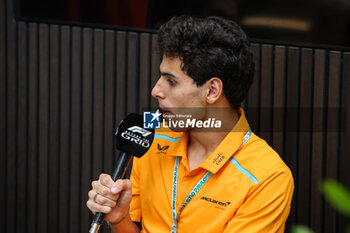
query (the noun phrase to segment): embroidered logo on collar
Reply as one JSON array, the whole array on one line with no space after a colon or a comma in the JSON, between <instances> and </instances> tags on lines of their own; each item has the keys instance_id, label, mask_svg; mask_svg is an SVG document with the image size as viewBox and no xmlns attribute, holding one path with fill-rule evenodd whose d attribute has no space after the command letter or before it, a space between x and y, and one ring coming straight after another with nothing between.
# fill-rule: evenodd
<instances>
[{"instance_id":1,"label":"embroidered logo on collar","mask_svg":"<svg viewBox=\"0 0 350 233\"><path fill-rule=\"evenodd\" d=\"M217 156L217 157L213 159L213 163L217 165L218 165L222 162L225 157L223 154L223 152L220 152Z\"/></svg>"},{"instance_id":2,"label":"embroidered logo on collar","mask_svg":"<svg viewBox=\"0 0 350 233\"><path fill-rule=\"evenodd\" d=\"M204 196L199 199L202 200L215 204L215 207L221 209L223 209L229 205L230 205L230 202L222 202L208 197L204 197Z\"/></svg>"},{"instance_id":3,"label":"embroidered logo on collar","mask_svg":"<svg viewBox=\"0 0 350 233\"><path fill-rule=\"evenodd\" d=\"M158 150L157 154L163 154L167 153L165 152L169 147L169 145L163 146L163 147L159 144L157 144L157 148Z\"/></svg>"}]
</instances>

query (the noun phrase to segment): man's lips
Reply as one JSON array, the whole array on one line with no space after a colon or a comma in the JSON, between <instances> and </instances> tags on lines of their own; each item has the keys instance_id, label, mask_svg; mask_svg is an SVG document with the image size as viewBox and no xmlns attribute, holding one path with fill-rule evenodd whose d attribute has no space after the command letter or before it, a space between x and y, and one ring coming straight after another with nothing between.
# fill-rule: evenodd
<instances>
[{"instance_id":1,"label":"man's lips","mask_svg":"<svg viewBox=\"0 0 350 233\"><path fill-rule=\"evenodd\" d=\"M172 112L168 111L162 111L163 118L164 117L165 117L169 115L172 115Z\"/></svg>"},{"instance_id":2,"label":"man's lips","mask_svg":"<svg viewBox=\"0 0 350 233\"><path fill-rule=\"evenodd\" d=\"M172 115L172 112L167 109L168 108L160 107L161 111L162 111L162 115L163 117L167 117L168 115Z\"/></svg>"}]
</instances>

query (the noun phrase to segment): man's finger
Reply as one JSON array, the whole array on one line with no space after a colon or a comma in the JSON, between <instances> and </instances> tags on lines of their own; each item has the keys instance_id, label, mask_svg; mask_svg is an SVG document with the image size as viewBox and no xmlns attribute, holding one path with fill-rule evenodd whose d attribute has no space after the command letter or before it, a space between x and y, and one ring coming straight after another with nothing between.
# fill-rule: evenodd
<instances>
[{"instance_id":1,"label":"man's finger","mask_svg":"<svg viewBox=\"0 0 350 233\"><path fill-rule=\"evenodd\" d=\"M93 200L89 199L87 202L87 206L91 211L97 213L95 212L100 212L106 214L110 213L112 209L112 208L108 206L104 206L94 202Z\"/></svg>"},{"instance_id":2,"label":"man's finger","mask_svg":"<svg viewBox=\"0 0 350 233\"><path fill-rule=\"evenodd\" d=\"M101 195L97 194L93 196L92 200L96 203L104 206L108 206L112 208L116 206L116 201L114 201Z\"/></svg>"},{"instance_id":3,"label":"man's finger","mask_svg":"<svg viewBox=\"0 0 350 233\"><path fill-rule=\"evenodd\" d=\"M114 182L110 175L102 173L99 177L99 180L100 184L109 188L111 188L114 183Z\"/></svg>"},{"instance_id":4,"label":"man's finger","mask_svg":"<svg viewBox=\"0 0 350 233\"><path fill-rule=\"evenodd\" d=\"M113 201L115 201L117 200L119 196L113 193L112 192L110 188L102 185L99 181L94 181L93 183L92 181L92 186L95 193L90 193L89 196L89 198L91 194L92 196L96 194L97 192L100 195Z\"/></svg>"},{"instance_id":5,"label":"man's finger","mask_svg":"<svg viewBox=\"0 0 350 233\"><path fill-rule=\"evenodd\" d=\"M132 185L130 181L131 180L125 179L121 179L117 180L113 185L112 184L111 191L113 194L117 194L123 191L130 192L131 192Z\"/></svg>"}]
</instances>

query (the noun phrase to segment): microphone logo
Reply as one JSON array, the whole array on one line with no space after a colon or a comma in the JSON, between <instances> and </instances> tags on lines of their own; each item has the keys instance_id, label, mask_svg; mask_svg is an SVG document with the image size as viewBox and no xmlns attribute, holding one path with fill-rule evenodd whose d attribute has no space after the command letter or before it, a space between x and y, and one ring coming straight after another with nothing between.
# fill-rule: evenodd
<instances>
[{"instance_id":1,"label":"microphone logo","mask_svg":"<svg viewBox=\"0 0 350 233\"><path fill-rule=\"evenodd\" d=\"M151 143L147 136L148 136L153 133L138 126L134 126L127 128L128 129L121 133L121 137L129 141L135 145L137 145L136 144L148 149L150 147Z\"/></svg>"},{"instance_id":2,"label":"microphone logo","mask_svg":"<svg viewBox=\"0 0 350 233\"><path fill-rule=\"evenodd\" d=\"M152 133L152 132L149 131L137 126L132 126L134 127L130 127L126 130L128 130L134 133L139 133L144 137L146 137Z\"/></svg>"},{"instance_id":3,"label":"microphone logo","mask_svg":"<svg viewBox=\"0 0 350 233\"><path fill-rule=\"evenodd\" d=\"M154 135L154 129L145 129L141 126L143 126L143 118L140 114L130 113L119 125L116 134L116 143L117 149L122 150L120 151L126 152L132 155L140 158L142 156L147 152L151 145L153 141Z\"/></svg>"}]
</instances>

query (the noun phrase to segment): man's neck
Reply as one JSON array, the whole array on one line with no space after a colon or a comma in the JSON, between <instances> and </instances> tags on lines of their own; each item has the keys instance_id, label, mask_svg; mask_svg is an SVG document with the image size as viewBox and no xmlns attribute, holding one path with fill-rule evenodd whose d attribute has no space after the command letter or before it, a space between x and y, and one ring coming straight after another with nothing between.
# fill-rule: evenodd
<instances>
[{"instance_id":1,"label":"man's neck","mask_svg":"<svg viewBox=\"0 0 350 233\"><path fill-rule=\"evenodd\" d=\"M229 132L229 130L207 131L202 132L197 130L195 131L189 131L189 139L187 152L188 158L188 165L190 170L191 170L199 166L219 145ZM222 122L222 126L226 129L232 129L236 124L239 118L238 112L235 110L229 111L225 110L220 116L216 115L216 119L220 119Z\"/></svg>"}]
</instances>

